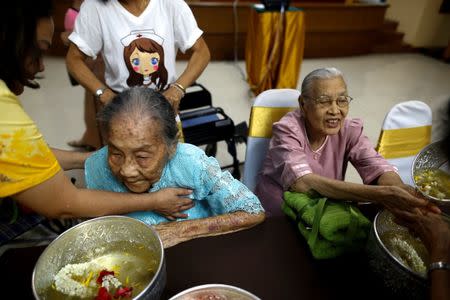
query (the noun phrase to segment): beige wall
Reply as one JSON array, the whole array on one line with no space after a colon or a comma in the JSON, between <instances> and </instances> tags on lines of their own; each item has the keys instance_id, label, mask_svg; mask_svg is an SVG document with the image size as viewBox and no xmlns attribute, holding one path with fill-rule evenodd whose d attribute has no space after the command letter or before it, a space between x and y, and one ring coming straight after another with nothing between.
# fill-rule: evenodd
<instances>
[{"instance_id":1,"label":"beige wall","mask_svg":"<svg viewBox=\"0 0 450 300\"><path fill-rule=\"evenodd\" d=\"M415 47L426 47L447 46L450 40L450 14L440 14L439 10L442 0L387 0L390 5L386 13L386 18L394 20L399 22L398 31L405 33L404 41Z\"/></svg>"}]
</instances>

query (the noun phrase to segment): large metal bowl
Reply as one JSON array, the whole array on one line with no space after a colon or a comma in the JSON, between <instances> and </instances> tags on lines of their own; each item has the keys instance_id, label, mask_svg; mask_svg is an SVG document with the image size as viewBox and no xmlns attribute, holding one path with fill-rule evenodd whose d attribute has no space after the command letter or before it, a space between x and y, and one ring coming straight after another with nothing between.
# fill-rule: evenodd
<instances>
[{"instance_id":1,"label":"large metal bowl","mask_svg":"<svg viewBox=\"0 0 450 300\"><path fill-rule=\"evenodd\" d=\"M32 277L32 287L34 295L36 299L45 299L43 295L45 290L49 288L54 281L54 277L66 264L86 262L83 259L87 253L95 253L99 249L108 249L109 245L116 243L120 243L124 244L124 251L131 250L132 247L145 247L150 250L154 255L150 259L156 259L157 269L156 273L150 280L141 293L133 295L133 299L159 299L162 293L166 283L166 273L164 253L162 243L156 231L150 226L138 220L124 216L107 216L89 220L79 224L66 231L51 243L44 251L39 258L35 266Z\"/></svg>"},{"instance_id":2,"label":"large metal bowl","mask_svg":"<svg viewBox=\"0 0 450 300\"><path fill-rule=\"evenodd\" d=\"M388 210L383 210L376 215L368 240L367 247L367 251L369 259L369 263L372 269L382 280L387 287L400 299L426 299L428 292L428 285L426 276L411 269L400 260L393 255L384 243L381 238L385 232L391 231L396 232L408 232L408 229L393 222L392 214Z\"/></svg>"},{"instance_id":3,"label":"large metal bowl","mask_svg":"<svg viewBox=\"0 0 450 300\"><path fill-rule=\"evenodd\" d=\"M220 284L207 284L194 287L181 292L168 300L205 300L209 299L220 300L261 300L259 298L249 292L237 287L228 285Z\"/></svg>"},{"instance_id":4,"label":"large metal bowl","mask_svg":"<svg viewBox=\"0 0 450 300\"><path fill-rule=\"evenodd\" d=\"M413 162L412 167L412 177L414 181L415 188L421 192L423 196L440 206L446 207L450 207L450 199L440 199L424 193L420 190L415 180L417 174L422 170L436 169L440 169L444 171L449 172L448 159L444 153L442 145L443 141L439 141L430 144L425 147L418 153Z\"/></svg>"}]
</instances>

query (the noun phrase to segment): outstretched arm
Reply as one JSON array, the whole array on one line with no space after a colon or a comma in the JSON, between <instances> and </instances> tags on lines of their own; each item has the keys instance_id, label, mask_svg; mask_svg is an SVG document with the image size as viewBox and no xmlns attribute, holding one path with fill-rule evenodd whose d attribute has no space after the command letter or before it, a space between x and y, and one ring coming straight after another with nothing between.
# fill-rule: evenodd
<instances>
[{"instance_id":1,"label":"outstretched arm","mask_svg":"<svg viewBox=\"0 0 450 300\"><path fill-rule=\"evenodd\" d=\"M429 204L425 199L419 198L414 196L403 188L395 185L382 185L374 186L347 182L331 179L315 174L307 174L296 180L289 190L300 192L306 192L312 189L324 196L339 200L348 200L360 202L372 202L380 204L391 210L410 210L417 207L425 207Z\"/></svg>"},{"instance_id":2,"label":"outstretched arm","mask_svg":"<svg viewBox=\"0 0 450 300\"><path fill-rule=\"evenodd\" d=\"M84 163L87 158L93 153L89 152L69 151L52 148L51 149L56 158L58 162L64 170L79 169L84 169Z\"/></svg>"},{"instance_id":3,"label":"outstretched arm","mask_svg":"<svg viewBox=\"0 0 450 300\"><path fill-rule=\"evenodd\" d=\"M156 211L168 217L183 217L182 211L190 208L194 205L191 200L185 197L193 191L185 189L177 188L170 188L161 190L157 192L140 194L124 193L118 193L102 191L82 189L76 188L64 174L61 169L56 175L45 181L33 187L12 196L12 198L36 212L47 217L53 218L70 217L93 217L114 214L122 214L135 211L152 210Z\"/></svg>"},{"instance_id":4,"label":"outstretched arm","mask_svg":"<svg viewBox=\"0 0 450 300\"><path fill-rule=\"evenodd\" d=\"M94 95L97 89L105 87L105 86L89 67L86 62L88 56L81 51L74 43L71 43L66 57L66 64L70 74L88 91ZM99 99L104 105L114 98L115 94L112 90L106 89Z\"/></svg>"},{"instance_id":5,"label":"outstretched arm","mask_svg":"<svg viewBox=\"0 0 450 300\"><path fill-rule=\"evenodd\" d=\"M166 223L156 225L155 228L158 232L166 249L182 242L201 237L220 235L239 231L250 228L264 221L266 215L262 212L257 214L252 214L242 211L201 219L183 221Z\"/></svg>"}]
</instances>

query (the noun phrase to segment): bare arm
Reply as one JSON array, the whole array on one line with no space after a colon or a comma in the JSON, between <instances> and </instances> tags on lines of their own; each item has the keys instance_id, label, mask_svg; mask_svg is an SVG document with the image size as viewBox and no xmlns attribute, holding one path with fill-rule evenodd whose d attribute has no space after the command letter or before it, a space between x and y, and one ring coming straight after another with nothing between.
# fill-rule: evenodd
<instances>
[{"instance_id":1,"label":"bare arm","mask_svg":"<svg viewBox=\"0 0 450 300\"><path fill-rule=\"evenodd\" d=\"M84 166L85 160L93 153L87 152L69 151L52 148L51 149L57 160L63 169L63 170L80 169L84 169Z\"/></svg>"},{"instance_id":2,"label":"bare arm","mask_svg":"<svg viewBox=\"0 0 450 300\"><path fill-rule=\"evenodd\" d=\"M297 192L306 192L312 189L324 196L339 200L349 200L359 202L372 202L380 204L391 210L400 209L405 210L409 210L415 207L425 207L428 203L426 200L413 196L403 188L394 185L390 186L385 185L381 186L374 186L347 182L331 179L315 174L308 174L296 180L290 189Z\"/></svg>"},{"instance_id":3,"label":"bare arm","mask_svg":"<svg viewBox=\"0 0 450 300\"><path fill-rule=\"evenodd\" d=\"M104 83L95 75L89 67L86 62L88 56L83 53L74 43L71 43L66 57L66 64L70 74L87 90L91 93L95 95L95 92L100 88L105 87ZM100 98L100 101L105 104L111 100L116 94L108 88Z\"/></svg>"},{"instance_id":4,"label":"bare arm","mask_svg":"<svg viewBox=\"0 0 450 300\"><path fill-rule=\"evenodd\" d=\"M202 37L200 37L189 50L193 52L184 71L176 81L176 82L180 84L186 88L196 81L208 64L210 60L210 54L209 49L206 43ZM169 87L163 94L169 100L176 110L178 110L178 106L182 96L177 89L173 87Z\"/></svg>"},{"instance_id":5,"label":"bare arm","mask_svg":"<svg viewBox=\"0 0 450 300\"><path fill-rule=\"evenodd\" d=\"M206 43L201 36L194 44L191 48L192 54L189 60L186 68L177 80L177 82L186 87L190 86L201 74L208 64L210 60L210 54L209 49Z\"/></svg>"},{"instance_id":6,"label":"bare arm","mask_svg":"<svg viewBox=\"0 0 450 300\"><path fill-rule=\"evenodd\" d=\"M189 220L176 222L165 223L154 226L162 239L165 248L168 248L182 242L201 237L220 235L239 231L250 228L264 221L266 215L262 212L257 214L252 214L241 211L237 212L195 220Z\"/></svg>"},{"instance_id":7,"label":"bare arm","mask_svg":"<svg viewBox=\"0 0 450 300\"><path fill-rule=\"evenodd\" d=\"M56 175L44 182L12 196L15 200L40 214L51 218L70 217L92 217L113 214L122 214L135 211L150 210L158 211L169 203L174 204L172 209L166 209L168 215L177 215L178 212L188 209L192 206L192 200L182 197L191 193L191 190L173 188L159 191L154 193L135 194L127 193L119 193L82 189L76 188L64 174L63 171L59 171Z\"/></svg>"}]
</instances>

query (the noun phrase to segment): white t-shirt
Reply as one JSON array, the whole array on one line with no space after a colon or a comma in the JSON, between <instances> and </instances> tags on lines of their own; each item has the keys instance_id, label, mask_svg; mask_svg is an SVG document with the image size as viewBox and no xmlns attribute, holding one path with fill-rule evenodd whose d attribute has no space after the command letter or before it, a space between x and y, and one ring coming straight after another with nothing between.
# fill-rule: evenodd
<instances>
[{"instance_id":1,"label":"white t-shirt","mask_svg":"<svg viewBox=\"0 0 450 300\"><path fill-rule=\"evenodd\" d=\"M129 87L142 85L161 90L176 80L175 60L178 49L184 52L192 47L203 32L198 27L195 19L188 5L182 0L151 0L147 7L139 17L134 16L121 5L118 0L110 0L105 3L99 0L84 0L76 20L74 30L69 38L85 55L95 58L101 51L105 64L105 77L106 83L113 91L120 92Z\"/></svg>"}]
</instances>

